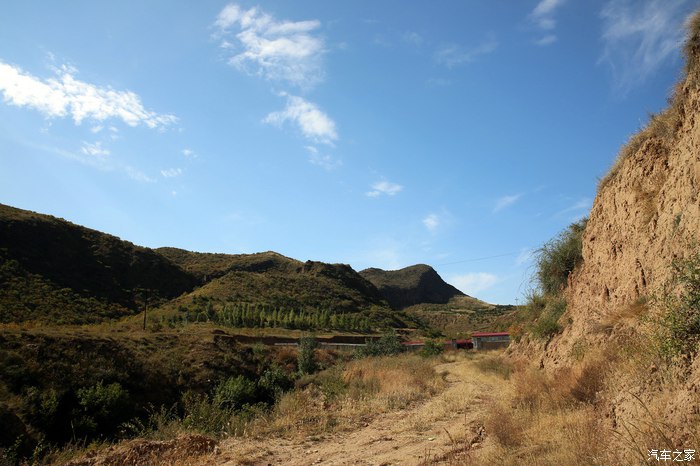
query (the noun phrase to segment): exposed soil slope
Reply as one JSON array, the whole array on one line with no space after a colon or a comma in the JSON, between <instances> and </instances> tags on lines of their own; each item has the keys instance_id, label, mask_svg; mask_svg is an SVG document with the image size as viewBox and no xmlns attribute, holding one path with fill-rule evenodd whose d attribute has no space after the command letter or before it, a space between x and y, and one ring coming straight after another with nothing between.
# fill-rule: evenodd
<instances>
[{"instance_id":1,"label":"exposed soil slope","mask_svg":"<svg viewBox=\"0 0 700 466\"><path fill-rule=\"evenodd\" d=\"M653 297L661 295L662 289L672 276L672 261L697 253L700 243L700 89L700 15L696 15L690 26L690 34L686 47L686 74L676 87L675 94L666 111L652 117L648 126L635 135L622 150L616 164L600 184L583 238L582 265L570 275L567 293L568 310L560 320L564 332L546 343L540 366L552 371L575 364L582 348L603 347L613 342L626 342L643 324L640 313L649 311L652 319L656 309ZM670 425L677 427L679 432L686 426L699 422L700 404L697 393L700 388L700 363L696 360L690 376L680 385L665 389L667 400L658 398L663 389L651 381L656 366L648 362L645 374L621 387L609 402L611 422L630 421L642 403L658 408ZM645 347L653 346L653 340L647 339Z\"/></svg>"}]
</instances>

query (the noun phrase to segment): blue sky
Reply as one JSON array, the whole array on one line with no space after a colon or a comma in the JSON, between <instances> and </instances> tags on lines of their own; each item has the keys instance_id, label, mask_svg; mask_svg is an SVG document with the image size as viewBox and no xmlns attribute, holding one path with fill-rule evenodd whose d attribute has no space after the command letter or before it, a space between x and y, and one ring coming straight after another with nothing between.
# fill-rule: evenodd
<instances>
[{"instance_id":1,"label":"blue sky","mask_svg":"<svg viewBox=\"0 0 700 466\"><path fill-rule=\"evenodd\" d=\"M496 303L521 302L532 271L530 252L590 210L598 179L606 173L622 143L646 121L649 113L663 109L682 68L683 21L700 3L692 0L503 0L420 2L395 1L195 2L176 1L122 2L92 1L44 2L6 2L0 21L0 202L50 214L150 247L171 246L206 252L246 253L273 250L297 259L349 263L357 270L372 266L393 269L417 263L432 264L447 281L473 296Z\"/></svg>"}]
</instances>

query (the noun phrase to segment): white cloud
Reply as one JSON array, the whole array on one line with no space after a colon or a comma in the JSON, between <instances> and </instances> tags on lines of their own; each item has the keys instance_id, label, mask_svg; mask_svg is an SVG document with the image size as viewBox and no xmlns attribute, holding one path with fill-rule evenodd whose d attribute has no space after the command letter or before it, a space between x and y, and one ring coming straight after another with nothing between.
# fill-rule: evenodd
<instances>
[{"instance_id":1,"label":"white cloud","mask_svg":"<svg viewBox=\"0 0 700 466\"><path fill-rule=\"evenodd\" d=\"M552 32L556 26L556 20L554 16L555 12L561 5L565 3L565 0L541 0L536 6L530 14L529 18L541 32L546 33L544 36L534 41L535 44L541 46L546 46L552 44L558 40L557 36Z\"/></svg>"},{"instance_id":2,"label":"white cloud","mask_svg":"<svg viewBox=\"0 0 700 466\"><path fill-rule=\"evenodd\" d=\"M491 288L499 282L499 278L494 274L483 272L476 272L453 276L447 281L463 292L471 296L475 296L479 292L487 290Z\"/></svg>"},{"instance_id":3,"label":"white cloud","mask_svg":"<svg viewBox=\"0 0 700 466\"><path fill-rule=\"evenodd\" d=\"M440 219L438 215L436 214L429 214L429 215L425 217L422 221L424 225L431 233L436 231L437 229L440 225Z\"/></svg>"},{"instance_id":4,"label":"white cloud","mask_svg":"<svg viewBox=\"0 0 700 466\"><path fill-rule=\"evenodd\" d=\"M90 131L95 134L100 132L105 128L101 125L97 125L90 128Z\"/></svg>"},{"instance_id":5,"label":"white cloud","mask_svg":"<svg viewBox=\"0 0 700 466\"><path fill-rule=\"evenodd\" d=\"M117 91L109 87L101 87L75 79L76 69L65 66L56 70L57 76L43 80L23 71L18 67L0 62L0 91L2 91L4 102L10 105L33 108L47 117L71 117L78 126L83 120L88 119L98 122L113 118L120 119L130 126L144 125L150 128L163 128L176 122L177 118L173 115L161 114L143 108L140 97L131 91Z\"/></svg>"},{"instance_id":6,"label":"white cloud","mask_svg":"<svg viewBox=\"0 0 700 466\"><path fill-rule=\"evenodd\" d=\"M535 22L540 29L546 30L550 30L554 29L556 25L556 21L553 16L556 9L564 3L564 0L541 0L530 14L530 18Z\"/></svg>"},{"instance_id":7,"label":"white cloud","mask_svg":"<svg viewBox=\"0 0 700 466\"><path fill-rule=\"evenodd\" d=\"M492 213L496 213L512 205L519 200L522 196L522 194L516 194L514 195L507 195L502 197L497 200L494 208Z\"/></svg>"},{"instance_id":8,"label":"white cloud","mask_svg":"<svg viewBox=\"0 0 700 466\"><path fill-rule=\"evenodd\" d=\"M552 34L547 34L549 35L544 36L541 38L534 41L535 44L540 46L544 46L549 45L554 43L558 40L557 36Z\"/></svg>"},{"instance_id":9,"label":"white cloud","mask_svg":"<svg viewBox=\"0 0 700 466\"><path fill-rule=\"evenodd\" d=\"M434 58L437 63L452 68L456 66L470 63L476 60L478 57L489 54L495 51L499 44L493 37L478 45L470 48L465 48L455 44L445 44L438 48L434 54Z\"/></svg>"},{"instance_id":10,"label":"white cloud","mask_svg":"<svg viewBox=\"0 0 700 466\"><path fill-rule=\"evenodd\" d=\"M469 48L465 48L455 44L447 44L442 46L436 51L434 56L436 61L440 64L452 68L456 66L470 63L474 61L480 56L489 54L496 50L498 46L498 42L492 39L474 47Z\"/></svg>"},{"instance_id":11,"label":"white cloud","mask_svg":"<svg viewBox=\"0 0 700 466\"><path fill-rule=\"evenodd\" d=\"M197 158L197 154L192 150L188 148L186 148L181 151L184 156L188 158Z\"/></svg>"},{"instance_id":12,"label":"white cloud","mask_svg":"<svg viewBox=\"0 0 700 466\"><path fill-rule=\"evenodd\" d=\"M317 105L307 101L300 97L283 93L280 95L287 96L287 104L284 110L268 114L263 120L264 123L280 126L285 122L290 121L295 124L305 138L317 143L332 145L338 138L335 122L329 116L319 109Z\"/></svg>"},{"instance_id":13,"label":"white cloud","mask_svg":"<svg viewBox=\"0 0 700 466\"><path fill-rule=\"evenodd\" d=\"M246 10L235 4L228 4L219 14L214 24L222 40L221 47L234 53L229 59L230 64L241 71L276 81L285 81L301 87L311 87L323 80L322 58L325 51L324 41L311 33L320 28L320 22L316 20L298 21L278 21L272 16L256 8ZM235 27L237 32L233 34L230 30Z\"/></svg>"},{"instance_id":14,"label":"white cloud","mask_svg":"<svg viewBox=\"0 0 700 466\"><path fill-rule=\"evenodd\" d=\"M687 0L609 0L600 12L603 23L603 36L604 48L599 62L605 62L611 67L616 86L623 89L627 89L642 81L656 70L671 56L676 53L683 41L685 31L682 24L694 3Z\"/></svg>"},{"instance_id":15,"label":"white cloud","mask_svg":"<svg viewBox=\"0 0 700 466\"><path fill-rule=\"evenodd\" d=\"M84 142L81 148L81 152L86 155L94 156L98 157L102 157L110 155L110 151L102 147L101 142L97 142L93 143Z\"/></svg>"},{"instance_id":16,"label":"white cloud","mask_svg":"<svg viewBox=\"0 0 700 466\"><path fill-rule=\"evenodd\" d=\"M400 192L404 188L401 185L387 181L380 181L372 184L372 190L365 194L369 197L377 197L384 194L384 195L393 196Z\"/></svg>"},{"instance_id":17,"label":"white cloud","mask_svg":"<svg viewBox=\"0 0 700 466\"><path fill-rule=\"evenodd\" d=\"M132 179L136 181L148 183L154 183L157 181L150 177L141 171L130 166L125 166L124 170L128 176Z\"/></svg>"},{"instance_id":18,"label":"white cloud","mask_svg":"<svg viewBox=\"0 0 700 466\"><path fill-rule=\"evenodd\" d=\"M342 166L342 160L336 159L329 155L323 155L316 153L311 153L308 159L310 163L321 167L327 171L331 171L336 169Z\"/></svg>"},{"instance_id":19,"label":"white cloud","mask_svg":"<svg viewBox=\"0 0 700 466\"><path fill-rule=\"evenodd\" d=\"M169 169L159 171L164 178L171 178L176 177L181 175L183 171L181 168L173 168Z\"/></svg>"},{"instance_id":20,"label":"white cloud","mask_svg":"<svg viewBox=\"0 0 700 466\"><path fill-rule=\"evenodd\" d=\"M424 39L422 35L416 32L410 31L409 32L405 32L402 36L402 40L407 43L418 46L422 45L424 43Z\"/></svg>"}]
</instances>

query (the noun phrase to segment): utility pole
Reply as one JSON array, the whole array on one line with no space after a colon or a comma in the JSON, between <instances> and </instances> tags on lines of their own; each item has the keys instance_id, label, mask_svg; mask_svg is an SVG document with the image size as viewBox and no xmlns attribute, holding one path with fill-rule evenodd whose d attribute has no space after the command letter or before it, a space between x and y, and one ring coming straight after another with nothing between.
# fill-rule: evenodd
<instances>
[{"instance_id":1,"label":"utility pole","mask_svg":"<svg viewBox=\"0 0 700 466\"><path fill-rule=\"evenodd\" d=\"M147 304L148 298L146 297L144 297L144 310L143 328L144 332L146 330L147 316Z\"/></svg>"}]
</instances>

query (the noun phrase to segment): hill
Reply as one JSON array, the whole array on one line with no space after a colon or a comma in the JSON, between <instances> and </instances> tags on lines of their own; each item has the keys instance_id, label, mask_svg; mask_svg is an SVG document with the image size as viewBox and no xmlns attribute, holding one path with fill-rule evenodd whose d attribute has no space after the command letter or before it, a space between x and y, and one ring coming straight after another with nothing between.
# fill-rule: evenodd
<instances>
[{"instance_id":1,"label":"hill","mask_svg":"<svg viewBox=\"0 0 700 466\"><path fill-rule=\"evenodd\" d=\"M394 271L387 271L376 268L369 268L360 272L361 276L373 284L382 294L392 308L401 309L418 304L446 304L453 298L467 296L451 285L447 284L432 267L422 264L418 264Z\"/></svg>"},{"instance_id":2,"label":"hill","mask_svg":"<svg viewBox=\"0 0 700 466\"><path fill-rule=\"evenodd\" d=\"M253 254L216 254L192 252L174 248L161 248L156 251L207 283L192 293L190 297L206 297L218 300L262 304L275 307L296 308L330 308L343 312L357 311L375 306L382 307L387 306L379 291L350 267L344 264L330 264L314 261L301 262L271 251ZM187 296L177 302L186 301Z\"/></svg>"},{"instance_id":3,"label":"hill","mask_svg":"<svg viewBox=\"0 0 700 466\"><path fill-rule=\"evenodd\" d=\"M85 323L137 313L144 302L162 303L191 290L199 283L194 275L184 271L165 257L148 248L140 247L111 235L73 224L65 220L0 204L0 322L35 320L66 323Z\"/></svg>"}]
</instances>

